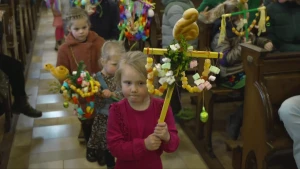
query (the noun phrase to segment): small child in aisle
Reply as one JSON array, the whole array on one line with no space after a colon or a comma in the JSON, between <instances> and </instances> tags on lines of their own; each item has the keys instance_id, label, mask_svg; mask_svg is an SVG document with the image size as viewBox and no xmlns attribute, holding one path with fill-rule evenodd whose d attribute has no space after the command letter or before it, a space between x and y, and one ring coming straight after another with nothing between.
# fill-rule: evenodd
<instances>
[{"instance_id":1,"label":"small child in aisle","mask_svg":"<svg viewBox=\"0 0 300 169\"><path fill-rule=\"evenodd\" d=\"M78 63L82 60L86 66L86 70L91 74L99 72L103 67L97 63L101 56L101 48L105 41L102 37L98 36L95 32L89 30L90 28L90 23L89 18L87 14L83 9L77 8L71 8L66 15L67 26L69 33L64 42L58 50L57 62L56 66L65 66L70 72L77 71ZM80 119L84 135L84 139L87 144L90 136L93 120L93 118L89 119L83 120Z\"/></svg>"},{"instance_id":2,"label":"small child in aisle","mask_svg":"<svg viewBox=\"0 0 300 169\"><path fill-rule=\"evenodd\" d=\"M114 158L110 153L107 148L106 143L106 136L107 120L109 115L108 111L110 104L122 98L121 91L116 91L116 85L114 82L114 75L116 71L117 65L119 62L123 53L125 53L125 48L122 42L114 41L106 41L102 48L102 57L98 62L104 67L101 71L96 74L96 79L100 82L101 86L101 95L96 95L95 100L95 111L96 115L93 122L91 135L89 141L87 145L87 151L86 156L87 160L91 162L97 161L101 166L106 164L108 169L115 167L115 162ZM117 98L115 100L111 98Z\"/></svg>"},{"instance_id":3,"label":"small child in aisle","mask_svg":"<svg viewBox=\"0 0 300 169\"><path fill-rule=\"evenodd\" d=\"M61 11L59 10L60 8L60 1L58 0L47 0L47 2L51 4L48 5L50 5L54 18L53 22L53 26L56 28L55 31L55 40L56 38L55 50L57 51L59 46L62 44L64 37L63 23Z\"/></svg>"},{"instance_id":4,"label":"small child in aisle","mask_svg":"<svg viewBox=\"0 0 300 169\"><path fill-rule=\"evenodd\" d=\"M147 77L147 71L145 68L147 61L147 56L139 51L128 52L122 57L115 75L116 85L121 87L124 97L121 101L114 103L110 106L107 128L107 145L112 155L117 158L115 169L163 169L161 157L163 151L170 153L175 152L179 145L179 139L172 110L169 106L168 108L165 122L159 124L158 122L164 101L161 99L153 97L149 94L146 83Z\"/></svg>"}]
</instances>

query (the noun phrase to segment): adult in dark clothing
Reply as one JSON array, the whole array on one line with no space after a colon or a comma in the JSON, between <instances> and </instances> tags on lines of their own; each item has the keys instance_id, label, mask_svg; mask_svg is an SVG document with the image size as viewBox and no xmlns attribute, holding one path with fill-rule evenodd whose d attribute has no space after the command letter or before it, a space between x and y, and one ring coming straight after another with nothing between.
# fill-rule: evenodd
<instances>
[{"instance_id":1,"label":"adult in dark clothing","mask_svg":"<svg viewBox=\"0 0 300 169\"><path fill-rule=\"evenodd\" d=\"M268 50L272 50L273 46L275 51L286 52L296 52L300 51L300 31L299 33L300 25L300 0L279 0L276 2L270 3L267 7L267 13L270 18L270 20L267 26L267 38L272 41L268 45L270 49Z\"/></svg>"},{"instance_id":2,"label":"adult in dark clothing","mask_svg":"<svg viewBox=\"0 0 300 169\"><path fill-rule=\"evenodd\" d=\"M30 106L27 99L28 99L25 90L25 78L23 72L24 72L24 68L22 63L12 57L6 55L2 53L0 53L0 70L4 72L7 76L9 80L9 82L12 88L12 93L14 97L14 103L12 107L13 112L16 113L22 113L27 116L32 117L40 117L42 116L42 112L35 109ZM3 11L0 11L0 40L2 40L3 34L3 25L2 21Z\"/></svg>"},{"instance_id":3,"label":"adult in dark clothing","mask_svg":"<svg viewBox=\"0 0 300 169\"><path fill-rule=\"evenodd\" d=\"M119 32L118 25L120 19L119 18L119 8L116 2L112 0L102 0L100 4L98 5L97 6L96 11L94 14L90 15L91 29L91 30L95 32L106 40L110 39L114 39L117 40L119 36Z\"/></svg>"}]
</instances>

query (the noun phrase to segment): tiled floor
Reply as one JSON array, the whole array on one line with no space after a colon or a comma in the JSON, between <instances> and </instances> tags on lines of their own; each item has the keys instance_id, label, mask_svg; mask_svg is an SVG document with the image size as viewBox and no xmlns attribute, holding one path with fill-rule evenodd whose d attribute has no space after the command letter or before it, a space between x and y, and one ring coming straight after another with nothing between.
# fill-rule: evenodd
<instances>
[{"instance_id":1,"label":"tiled floor","mask_svg":"<svg viewBox=\"0 0 300 169\"><path fill-rule=\"evenodd\" d=\"M49 91L49 83L56 80L47 71L43 70L43 65L46 63L56 64L56 53L54 50L55 41L54 36L54 29L52 26L52 16L50 12L44 12L41 19L34 47L33 55L26 85L27 94L30 95L30 104L44 112L41 118L35 119L20 115L17 125L15 137L12 148L8 168L11 169L20 168L24 169L29 168L45 169L54 168L78 168L82 169L99 168L105 168L97 165L97 163L91 163L85 160L85 146L79 143L77 138L80 128L80 124L76 116L73 115L72 108L64 109L62 105L63 100L60 94L54 94ZM178 125L179 134L181 141L179 148L175 153L162 155L163 163L165 169L171 169L175 168L182 169L205 169L207 167L191 142Z\"/></svg>"}]
</instances>

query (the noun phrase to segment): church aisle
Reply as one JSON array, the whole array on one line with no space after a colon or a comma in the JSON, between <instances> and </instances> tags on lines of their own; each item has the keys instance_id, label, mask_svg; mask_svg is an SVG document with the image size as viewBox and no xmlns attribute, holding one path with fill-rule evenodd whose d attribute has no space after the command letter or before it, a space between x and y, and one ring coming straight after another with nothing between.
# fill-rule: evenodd
<instances>
[{"instance_id":1,"label":"church aisle","mask_svg":"<svg viewBox=\"0 0 300 169\"><path fill-rule=\"evenodd\" d=\"M80 124L76 116L73 115L72 106L67 109L63 108L63 99L60 94L54 94L49 91L49 83L55 81L51 74L43 69L43 65L47 63L56 64L57 54L54 48L55 44L54 29L52 26L53 17L51 12L43 11L40 19L40 23L34 47L31 63L28 74L26 86L26 91L29 96L31 105L44 112L42 117L37 119L29 118L23 115L20 115L17 123L15 136L10 156L8 168L13 169L19 168L22 169L28 168L45 169L55 168L60 169L74 168L83 169L100 168L104 169L107 167L101 167L96 163L90 163L85 158L85 145L80 144L77 139L80 128ZM177 152L170 154L162 154L164 169L206 169L207 167L203 160L189 139L178 126L181 142Z\"/></svg>"}]
</instances>

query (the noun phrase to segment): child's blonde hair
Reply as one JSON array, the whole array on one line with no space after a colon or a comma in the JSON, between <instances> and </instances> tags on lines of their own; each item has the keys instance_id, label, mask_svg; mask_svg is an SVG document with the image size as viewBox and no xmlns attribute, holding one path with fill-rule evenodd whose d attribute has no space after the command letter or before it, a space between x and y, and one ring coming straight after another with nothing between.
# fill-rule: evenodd
<instances>
[{"instance_id":1,"label":"child's blonde hair","mask_svg":"<svg viewBox=\"0 0 300 169\"><path fill-rule=\"evenodd\" d=\"M138 72L139 72L143 80L146 81L147 77L147 72L145 66L147 62L147 56L143 53L139 51L131 51L133 52L128 52L123 55L121 59L114 77L116 84L119 87L121 87L121 82L122 72L126 70L123 68L127 65L131 67L137 71Z\"/></svg>"},{"instance_id":2,"label":"child's blonde hair","mask_svg":"<svg viewBox=\"0 0 300 169\"><path fill-rule=\"evenodd\" d=\"M111 56L113 56L120 55L120 56L126 52L124 45L124 43L120 41L113 40L109 40L105 42L102 47L101 52L101 59L105 60L109 60Z\"/></svg>"},{"instance_id":3,"label":"child's blonde hair","mask_svg":"<svg viewBox=\"0 0 300 169\"><path fill-rule=\"evenodd\" d=\"M74 7L70 9L66 15L67 27L68 28L70 28L72 25L72 21L79 19L86 19L89 26L91 25L88 14L87 13L85 10L77 7Z\"/></svg>"}]
</instances>

